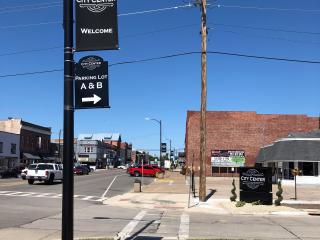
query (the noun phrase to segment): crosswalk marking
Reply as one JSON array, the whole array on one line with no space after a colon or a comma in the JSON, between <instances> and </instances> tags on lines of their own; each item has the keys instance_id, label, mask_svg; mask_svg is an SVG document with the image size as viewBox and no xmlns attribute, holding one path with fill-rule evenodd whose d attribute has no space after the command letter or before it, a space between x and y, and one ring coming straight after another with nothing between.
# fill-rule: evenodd
<instances>
[{"instance_id":1,"label":"crosswalk marking","mask_svg":"<svg viewBox=\"0 0 320 240\"><path fill-rule=\"evenodd\" d=\"M115 238L117 240L123 240L127 239L130 235L131 233L138 224L143 218L146 214L148 212L144 211L141 211L135 216L133 220L129 222Z\"/></svg>"},{"instance_id":2,"label":"crosswalk marking","mask_svg":"<svg viewBox=\"0 0 320 240\"><path fill-rule=\"evenodd\" d=\"M182 239L188 239L189 237L189 215L185 213L183 213L180 218L180 226L178 235L179 237L177 238Z\"/></svg>"},{"instance_id":3,"label":"crosswalk marking","mask_svg":"<svg viewBox=\"0 0 320 240\"><path fill-rule=\"evenodd\" d=\"M0 196L17 197L25 197L44 198L54 198L52 199L58 198L62 198L62 194L52 193L43 193L27 192L9 191L0 191ZM74 199L76 200L89 201L98 202L102 202L104 199L98 196L94 196L78 195L74 195Z\"/></svg>"}]
</instances>

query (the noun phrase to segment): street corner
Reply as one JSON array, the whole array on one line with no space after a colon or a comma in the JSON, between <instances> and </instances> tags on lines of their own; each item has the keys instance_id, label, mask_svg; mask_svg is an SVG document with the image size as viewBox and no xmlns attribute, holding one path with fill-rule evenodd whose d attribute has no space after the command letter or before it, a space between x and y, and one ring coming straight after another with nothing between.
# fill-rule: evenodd
<instances>
[{"instance_id":1,"label":"street corner","mask_svg":"<svg viewBox=\"0 0 320 240\"><path fill-rule=\"evenodd\" d=\"M187 195L179 194L175 194L153 193L144 193L128 193L118 196L112 198L106 199L103 202L104 205L121 207L128 208L154 209L163 209L167 210L174 209L185 209L187 206Z\"/></svg>"},{"instance_id":2,"label":"street corner","mask_svg":"<svg viewBox=\"0 0 320 240\"><path fill-rule=\"evenodd\" d=\"M237 205L237 202L225 201L220 203L220 206L228 212L233 215L241 214L248 215L273 215L294 216L304 216L308 215L308 213L299 209L297 209L287 206L264 205L257 205L250 203L246 203L242 206Z\"/></svg>"},{"instance_id":3,"label":"street corner","mask_svg":"<svg viewBox=\"0 0 320 240\"><path fill-rule=\"evenodd\" d=\"M308 211L304 211L303 209L299 209L292 207L288 206L262 205L255 205L251 203L246 203L242 206L237 205L237 202L232 202L228 199L210 199L205 202L200 202L198 198L195 198L190 201L189 207L185 208L187 212L192 212L197 213L195 212L203 213L221 215L271 215L294 216L306 216L309 214Z\"/></svg>"}]
</instances>

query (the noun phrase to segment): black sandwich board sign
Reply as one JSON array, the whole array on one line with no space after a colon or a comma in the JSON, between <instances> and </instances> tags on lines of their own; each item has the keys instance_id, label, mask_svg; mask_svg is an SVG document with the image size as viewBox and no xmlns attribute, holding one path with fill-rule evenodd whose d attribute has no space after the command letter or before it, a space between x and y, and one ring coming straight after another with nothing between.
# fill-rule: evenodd
<instances>
[{"instance_id":1,"label":"black sandwich board sign","mask_svg":"<svg viewBox=\"0 0 320 240\"><path fill-rule=\"evenodd\" d=\"M118 38L117 4L117 0L76 0L76 51L110 50L119 49Z\"/></svg>"},{"instance_id":2,"label":"black sandwich board sign","mask_svg":"<svg viewBox=\"0 0 320 240\"><path fill-rule=\"evenodd\" d=\"M108 62L105 62L101 57L95 56L87 56L80 59L75 68L75 109L92 108L109 108L108 83Z\"/></svg>"},{"instance_id":3,"label":"black sandwich board sign","mask_svg":"<svg viewBox=\"0 0 320 240\"><path fill-rule=\"evenodd\" d=\"M258 168L246 167L240 167L240 201L250 202L254 202L259 200L262 204L272 205L272 173L271 168L265 167Z\"/></svg>"}]
</instances>

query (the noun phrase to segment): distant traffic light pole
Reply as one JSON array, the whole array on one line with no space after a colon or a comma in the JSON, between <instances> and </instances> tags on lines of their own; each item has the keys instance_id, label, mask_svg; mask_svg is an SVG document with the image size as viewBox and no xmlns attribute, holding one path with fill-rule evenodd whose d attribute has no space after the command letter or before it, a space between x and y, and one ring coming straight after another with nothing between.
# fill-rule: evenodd
<instances>
[{"instance_id":1,"label":"distant traffic light pole","mask_svg":"<svg viewBox=\"0 0 320 240\"><path fill-rule=\"evenodd\" d=\"M161 120L159 120L152 118L146 118L144 119L148 121L150 120L154 121L158 123L159 123L160 127L160 139L159 152L159 156L160 166L162 167L164 166L161 155L162 151L161 152L162 138L162 124Z\"/></svg>"}]
</instances>

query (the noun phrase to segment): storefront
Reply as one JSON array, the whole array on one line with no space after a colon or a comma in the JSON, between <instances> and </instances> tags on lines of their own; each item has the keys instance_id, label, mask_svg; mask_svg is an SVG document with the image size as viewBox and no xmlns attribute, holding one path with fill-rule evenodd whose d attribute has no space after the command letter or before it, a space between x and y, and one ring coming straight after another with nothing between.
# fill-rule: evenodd
<instances>
[{"instance_id":1,"label":"storefront","mask_svg":"<svg viewBox=\"0 0 320 240\"><path fill-rule=\"evenodd\" d=\"M272 167L273 171L273 179L293 179L292 170L295 169L299 169L301 177L319 177L320 169L320 130L310 132L294 134L290 134L287 138L278 139L272 144L268 146L261 148L256 160L256 165L267 166Z\"/></svg>"}]
</instances>

